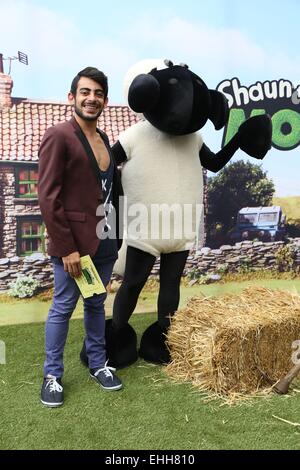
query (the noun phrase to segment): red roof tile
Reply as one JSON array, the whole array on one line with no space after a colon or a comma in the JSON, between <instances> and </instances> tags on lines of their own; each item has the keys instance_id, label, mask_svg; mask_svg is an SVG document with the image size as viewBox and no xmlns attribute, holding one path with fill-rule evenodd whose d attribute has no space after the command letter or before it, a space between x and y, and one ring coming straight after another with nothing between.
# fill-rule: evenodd
<instances>
[{"instance_id":1,"label":"red roof tile","mask_svg":"<svg viewBox=\"0 0 300 470\"><path fill-rule=\"evenodd\" d=\"M14 106L10 109L5 109L0 112L0 161L29 161L38 162L38 149L41 141L46 129L56 124L61 121L65 121L71 118L73 113L71 105L64 103L35 102L30 100L13 98ZM97 125L108 135L111 145L117 140L119 133L138 121L140 119L126 106L107 106L100 117Z\"/></svg>"}]
</instances>

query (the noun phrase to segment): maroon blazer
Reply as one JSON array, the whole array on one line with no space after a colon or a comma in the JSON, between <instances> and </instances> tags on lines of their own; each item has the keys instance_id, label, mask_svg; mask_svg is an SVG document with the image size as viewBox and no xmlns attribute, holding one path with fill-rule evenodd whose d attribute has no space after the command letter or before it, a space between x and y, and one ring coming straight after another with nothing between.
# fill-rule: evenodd
<instances>
[{"instance_id":1,"label":"maroon blazer","mask_svg":"<svg viewBox=\"0 0 300 470\"><path fill-rule=\"evenodd\" d=\"M41 211L49 236L48 254L52 256L63 257L78 250L81 256L88 255L93 256L96 252L100 242L96 233L96 227L103 217L96 215L97 206L103 202L98 165L88 141L76 120L72 118L71 120L57 125L48 129L43 138L39 151L39 164L38 197ZM115 164L114 185L115 200L121 193L121 185L118 179L117 170ZM103 139L111 158L113 157L106 134L98 130ZM114 206L118 206L118 201L114 200Z\"/></svg>"}]
</instances>

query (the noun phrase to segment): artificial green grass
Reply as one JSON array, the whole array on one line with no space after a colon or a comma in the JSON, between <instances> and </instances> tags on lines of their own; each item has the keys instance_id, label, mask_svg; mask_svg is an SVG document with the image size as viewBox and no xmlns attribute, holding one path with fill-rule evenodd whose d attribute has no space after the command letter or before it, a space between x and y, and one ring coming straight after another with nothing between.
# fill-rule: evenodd
<instances>
[{"instance_id":1,"label":"artificial green grass","mask_svg":"<svg viewBox=\"0 0 300 470\"><path fill-rule=\"evenodd\" d=\"M300 395L295 392L287 396L272 396L266 399L258 398L248 403L243 403L232 406L221 406L221 401L207 402L199 392L186 384L175 384L165 375L163 367L148 364L140 360L135 365L117 372L124 383L124 388L116 392L105 392L90 379L87 371L80 363L78 357L83 336L82 320L72 320L70 324L70 330L65 352L65 373L64 377L65 401L63 407L55 409L46 408L38 401L42 377L44 327L41 323L0 327L0 339L6 343L7 365L0 365L0 449L85 449L126 450L154 449L158 450L232 449L300 449L300 428L278 421L273 415L295 422L300 422ZM145 328L154 321L156 315L152 314L133 315L131 322L140 337Z\"/></svg>"}]
</instances>

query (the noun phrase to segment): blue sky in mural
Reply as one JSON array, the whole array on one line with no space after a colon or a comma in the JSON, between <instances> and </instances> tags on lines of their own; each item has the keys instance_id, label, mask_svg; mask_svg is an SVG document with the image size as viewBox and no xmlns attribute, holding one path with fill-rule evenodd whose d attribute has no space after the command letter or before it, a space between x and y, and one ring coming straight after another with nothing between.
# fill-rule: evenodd
<instances>
[{"instance_id":1,"label":"blue sky in mural","mask_svg":"<svg viewBox=\"0 0 300 470\"><path fill-rule=\"evenodd\" d=\"M13 95L38 99L65 100L71 80L77 71L88 65L96 66L108 74L110 87L109 97L111 104L124 104L122 89L123 77L128 67L140 59L161 57L170 59L175 62L184 62L204 79L210 88L214 88L224 79L238 77L243 85L249 86L257 81L287 79L296 84L300 82L300 58L298 34L300 11L300 3L296 0L254 0L245 3L235 0L190 0L112 1L92 0L85 2L71 0L0 0L0 51L5 57L14 56L18 50L28 53L29 63L27 67L14 60L11 73L14 81ZM300 146L294 150L285 152L272 149L263 162L263 167L274 181L278 195L300 195ZM219 150L223 131L215 132L208 123L202 132L207 145L214 151ZM5 72L8 72L8 61L4 61ZM244 154L239 152L234 159L240 159Z\"/></svg>"}]
</instances>

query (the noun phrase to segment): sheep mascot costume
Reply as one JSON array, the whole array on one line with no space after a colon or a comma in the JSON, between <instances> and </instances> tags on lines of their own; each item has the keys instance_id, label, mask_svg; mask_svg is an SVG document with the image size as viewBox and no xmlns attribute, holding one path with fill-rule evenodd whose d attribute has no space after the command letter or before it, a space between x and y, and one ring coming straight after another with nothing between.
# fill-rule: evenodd
<instances>
[{"instance_id":1,"label":"sheep mascot costume","mask_svg":"<svg viewBox=\"0 0 300 470\"><path fill-rule=\"evenodd\" d=\"M272 130L270 116L262 115L250 118L240 126L239 131L223 149L215 154L206 146L198 132L209 119L217 131L227 123L229 112L227 100L220 92L208 89L204 81L184 64L175 65L169 60L150 60L140 62L130 69L125 80L126 97L130 108L137 113L142 113L144 119L121 133L113 149L117 163L122 165L122 183L127 202L127 215L133 207L133 213L137 215L136 208L141 208L138 220L139 227L128 219L126 225L126 232L115 270L124 277L115 299L112 319L106 321L106 339L109 365L119 368L132 364L138 357L136 333L128 322L157 257L160 257L160 280L157 311L157 321L147 328L141 339L139 356L150 362L163 364L170 362L170 354L165 343L166 334L172 317L179 306L180 281L190 249L193 245L199 229L203 199L203 180L202 167L217 173L225 165L239 148L254 158L262 159L270 148ZM170 207L175 213L169 217L167 236L150 209L163 207ZM183 228L185 220L182 216L184 207L189 207L189 218L193 223ZM80 359L87 364L87 359L83 348Z\"/></svg>"}]
</instances>

